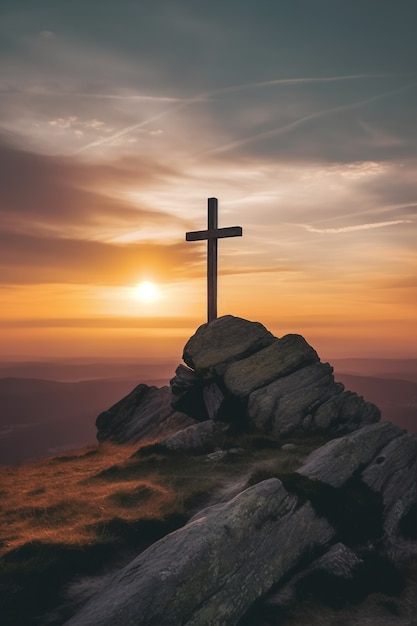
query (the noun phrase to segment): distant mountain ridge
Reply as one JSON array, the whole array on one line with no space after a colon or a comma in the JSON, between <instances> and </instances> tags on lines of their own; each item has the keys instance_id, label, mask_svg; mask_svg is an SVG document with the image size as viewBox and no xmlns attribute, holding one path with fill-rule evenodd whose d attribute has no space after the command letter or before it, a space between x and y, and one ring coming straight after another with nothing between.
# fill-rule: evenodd
<instances>
[{"instance_id":1,"label":"distant mountain ridge","mask_svg":"<svg viewBox=\"0 0 417 626\"><path fill-rule=\"evenodd\" d=\"M20 463L96 442L96 429L94 423L98 414L110 406L141 382L158 386L166 385L173 375L176 363L166 360L146 362L122 361L109 362L65 360L61 362L56 361L20 362L0 363L0 463ZM417 361L413 359L373 359L349 358L332 360L336 379L377 405L382 410L382 419L390 421L412 432L417 431Z\"/></svg>"},{"instance_id":2,"label":"distant mountain ridge","mask_svg":"<svg viewBox=\"0 0 417 626\"><path fill-rule=\"evenodd\" d=\"M89 380L78 382L63 382L29 378L9 378L0 378L0 464L20 463L55 454L60 451L69 450L96 443L96 431L94 423L98 414L136 386L138 380ZM162 385L165 380L158 379L147 381L152 384Z\"/></svg>"},{"instance_id":3,"label":"distant mountain ridge","mask_svg":"<svg viewBox=\"0 0 417 626\"><path fill-rule=\"evenodd\" d=\"M377 359L375 358L345 358L341 359L335 358L331 362L336 372L341 372L348 374L381 378L400 379L417 383L417 358L398 359L384 358Z\"/></svg>"},{"instance_id":4,"label":"distant mountain ridge","mask_svg":"<svg viewBox=\"0 0 417 626\"><path fill-rule=\"evenodd\" d=\"M28 361L14 362L16 361L0 362L0 378L12 377L14 378L39 379L64 382L74 382L99 379L124 380L131 379L140 380L163 379L169 380L175 368L176 360L163 359L135 360L121 360L117 359L111 360L62 359L62 360Z\"/></svg>"},{"instance_id":5,"label":"distant mountain ridge","mask_svg":"<svg viewBox=\"0 0 417 626\"><path fill-rule=\"evenodd\" d=\"M337 377L346 387L365 397L370 401L376 404L380 408L382 421L389 421L411 432L417 432L417 383L406 380L363 376L340 373Z\"/></svg>"}]
</instances>

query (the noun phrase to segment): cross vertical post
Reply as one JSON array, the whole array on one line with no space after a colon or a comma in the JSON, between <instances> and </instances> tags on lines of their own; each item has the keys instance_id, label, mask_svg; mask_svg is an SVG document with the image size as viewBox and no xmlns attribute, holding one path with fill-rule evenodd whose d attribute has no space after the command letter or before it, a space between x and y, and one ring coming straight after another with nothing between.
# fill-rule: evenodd
<instances>
[{"instance_id":1,"label":"cross vertical post","mask_svg":"<svg viewBox=\"0 0 417 626\"><path fill-rule=\"evenodd\" d=\"M195 231L186 233L186 241L198 241L207 240L207 317L209 323L217 318L217 298L218 254L218 239L238 236L242 236L242 228L238 226L218 229L218 202L217 198L208 198L208 228L204 231Z\"/></svg>"},{"instance_id":2,"label":"cross vertical post","mask_svg":"<svg viewBox=\"0 0 417 626\"><path fill-rule=\"evenodd\" d=\"M209 322L217 318L217 280L218 258L218 238L209 238L207 241L207 317ZM218 227L218 202L217 198L208 198L208 231L215 231Z\"/></svg>"}]
</instances>

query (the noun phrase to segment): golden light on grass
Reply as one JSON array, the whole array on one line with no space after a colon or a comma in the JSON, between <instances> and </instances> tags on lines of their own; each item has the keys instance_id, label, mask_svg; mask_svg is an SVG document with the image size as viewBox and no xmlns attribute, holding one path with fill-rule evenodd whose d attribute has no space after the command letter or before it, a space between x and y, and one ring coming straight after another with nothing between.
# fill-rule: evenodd
<instances>
[{"instance_id":1,"label":"golden light on grass","mask_svg":"<svg viewBox=\"0 0 417 626\"><path fill-rule=\"evenodd\" d=\"M83 547L107 541L119 541L108 529L116 519L123 524L133 524L140 521L158 524L172 516L189 515L194 499L203 498L214 489L223 487L225 482L234 482L238 473L249 475L260 463L263 471L265 462L270 460L288 472L288 460L291 466L301 463L299 456L292 454L290 460L282 450L278 455L276 449L260 448L253 458L239 455L233 463L218 464L214 467L197 457L180 455L162 456L157 453L148 457L135 454L141 446L101 444L77 452L26 465L1 467L2 475L0 521L0 556L30 541ZM239 442L240 446L252 448L257 443L244 437Z\"/></svg>"},{"instance_id":2,"label":"golden light on grass","mask_svg":"<svg viewBox=\"0 0 417 626\"><path fill-rule=\"evenodd\" d=\"M138 446L118 446L104 445L97 448L81 451L72 456L63 456L29 465L2 468L2 509L0 513L0 554L32 540L39 540L43 542L79 545L97 541L97 534L94 525L106 522L116 517L125 521L160 518L176 507L177 499L173 490L160 484L157 472L147 473L146 477L130 476L125 481L116 476L109 480L100 480L97 476L100 472L113 466L124 465Z\"/></svg>"}]
</instances>

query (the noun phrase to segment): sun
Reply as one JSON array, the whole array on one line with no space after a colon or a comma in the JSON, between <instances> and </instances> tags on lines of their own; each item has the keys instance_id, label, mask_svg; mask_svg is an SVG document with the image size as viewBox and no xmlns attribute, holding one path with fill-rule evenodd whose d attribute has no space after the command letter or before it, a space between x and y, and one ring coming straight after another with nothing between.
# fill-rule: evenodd
<instances>
[{"instance_id":1,"label":"sun","mask_svg":"<svg viewBox=\"0 0 417 626\"><path fill-rule=\"evenodd\" d=\"M137 285L135 289L135 297L139 300L143 302L149 303L154 301L158 299L160 294L156 285L152 282L148 281L144 281Z\"/></svg>"}]
</instances>

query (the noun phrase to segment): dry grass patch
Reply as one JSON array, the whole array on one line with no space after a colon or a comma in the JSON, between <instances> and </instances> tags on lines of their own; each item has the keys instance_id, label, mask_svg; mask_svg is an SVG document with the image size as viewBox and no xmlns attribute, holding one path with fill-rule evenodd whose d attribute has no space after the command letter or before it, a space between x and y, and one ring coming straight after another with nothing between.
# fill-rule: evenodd
<instances>
[{"instance_id":1,"label":"dry grass patch","mask_svg":"<svg viewBox=\"0 0 417 626\"><path fill-rule=\"evenodd\" d=\"M146 480L137 476L130 477L128 481L114 476L112 480L99 485L90 479L113 464L123 464L138 446L111 446L107 445L69 457L59 457L30 465L2 468L2 504L0 512L0 544L2 553L34 540L75 545L87 544L95 539L91 526L91 522L101 522L116 516L128 519L160 517L175 508L176 496L172 489L159 484L157 473L148 471Z\"/></svg>"},{"instance_id":2,"label":"dry grass patch","mask_svg":"<svg viewBox=\"0 0 417 626\"><path fill-rule=\"evenodd\" d=\"M144 453L138 446L105 445L19 467L1 467L0 546L0 592L4 601L0 613L0 623L12 623L38 626L48 623L44 615L62 602L61 592L70 581L87 574L93 574L125 558L133 556L161 537L183 525L192 514L207 505L235 495L251 475L257 479L294 470L311 450L319 445L316 440L297 442L294 451L281 450L273 439L256 433L225 440L223 453L213 457L168 453L158 445L147 445Z\"/></svg>"}]
</instances>

